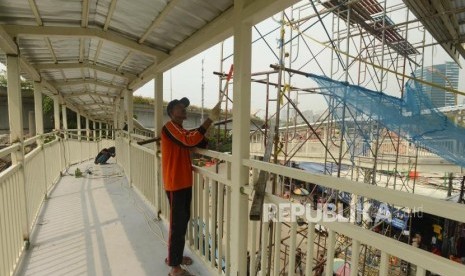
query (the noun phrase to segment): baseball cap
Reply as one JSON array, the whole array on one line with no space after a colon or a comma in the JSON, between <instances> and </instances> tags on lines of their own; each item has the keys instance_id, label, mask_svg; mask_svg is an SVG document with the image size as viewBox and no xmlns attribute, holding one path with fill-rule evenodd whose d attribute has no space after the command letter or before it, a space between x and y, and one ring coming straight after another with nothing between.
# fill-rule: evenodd
<instances>
[{"instance_id":1,"label":"baseball cap","mask_svg":"<svg viewBox=\"0 0 465 276\"><path fill-rule=\"evenodd\" d=\"M179 104L177 103L181 103L186 107L188 107L190 104L190 102L188 98L186 97L184 97L180 99L175 99L169 102L167 106L167 113L170 117L170 114L175 105Z\"/></svg>"}]
</instances>

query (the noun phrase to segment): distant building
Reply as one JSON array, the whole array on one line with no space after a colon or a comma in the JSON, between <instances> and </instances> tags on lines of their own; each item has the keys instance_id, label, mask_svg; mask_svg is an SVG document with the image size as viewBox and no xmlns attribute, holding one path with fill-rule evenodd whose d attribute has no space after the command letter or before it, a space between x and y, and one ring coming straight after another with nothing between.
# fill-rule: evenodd
<instances>
[{"instance_id":1,"label":"distant building","mask_svg":"<svg viewBox=\"0 0 465 276\"><path fill-rule=\"evenodd\" d=\"M459 66L454 62L447 62L445 63L422 68L415 71L415 76L420 79L445 87L453 88L454 89L458 89L459 75ZM457 95L451 92L447 92L442 89L425 85L423 87L423 92L430 98L432 102L435 107L439 107L452 106L457 105Z\"/></svg>"}]
</instances>

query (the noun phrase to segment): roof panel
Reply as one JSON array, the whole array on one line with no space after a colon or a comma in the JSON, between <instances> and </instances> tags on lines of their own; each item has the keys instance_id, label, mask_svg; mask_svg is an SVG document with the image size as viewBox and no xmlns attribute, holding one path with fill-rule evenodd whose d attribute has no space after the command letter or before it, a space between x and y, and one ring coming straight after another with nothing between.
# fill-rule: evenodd
<instances>
[{"instance_id":1,"label":"roof panel","mask_svg":"<svg viewBox=\"0 0 465 276\"><path fill-rule=\"evenodd\" d=\"M19 42L19 47L21 54L21 56L27 60L31 63L35 63L46 62L50 63L54 61L53 60L50 52L44 39L42 38L21 38Z\"/></svg>"},{"instance_id":2,"label":"roof panel","mask_svg":"<svg viewBox=\"0 0 465 276\"><path fill-rule=\"evenodd\" d=\"M110 29L117 31L133 39L137 39L141 37L152 22L159 14L167 4L166 0L155 1L135 0L130 1L117 1L116 8L110 22Z\"/></svg>"},{"instance_id":3,"label":"roof panel","mask_svg":"<svg viewBox=\"0 0 465 276\"><path fill-rule=\"evenodd\" d=\"M80 42L79 38L54 37L49 39L58 62L67 61L72 61L79 62L79 46Z\"/></svg>"},{"instance_id":4,"label":"roof panel","mask_svg":"<svg viewBox=\"0 0 465 276\"><path fill-rule=\"evenodd\" d=\"M93 30L82 30L82 18L83 0L36 0L32 1L0 0L0 25L18 25L4 28L6 31L17 32L21 57L33 66L38 66L44 63L39 72L42 78L47 81L63 94L78 93L79 96L66 99L81 108L84 103L92 104L96 102L113 103L112 98L79 94L86 92L104 95L119 96L121 91L139 75L144 76L144 71L156 64L155 55L160 60L168 56L163 53L168 53L181 43L233 5L234 0L134 0L130 1L104 0L88 0L89 10L86 27ZM22 26L40 26L44 27L25 30ZM71 81L74 85L63 85L63 80ZM53 26L74 28L63 29L49 28ZM140 83L136 81L131 87L137 87ZM6 62L4 56L0 56L0 61ZM108 23L108 33L104 27ZM156 50L164 51L159 55ZM154 22L159 22L156 26L152 26ZM60 69L54 69L56 63ZM125 73L123 77L117 71ZM81 80L86 83L74 83ZM143 37L140 43L135 43ZM104 83L98 86L94 83Z\"/></svg>"},{"instance_id":5,"label":"roof panel","mask_svg":"<svg viewBox=\"0 0 465 276\"><path fill-rule=\"evenodd\" d=\"M19 24L32 25L36 24L35 18L33 13L29 6L28 1L6 0L0 2L0 24Z\"/></svg>"},{"instance_id":6,"label":"roof panel","mask_svg":"<svg viewBox=\"0 0 465 276\"><path fill-rule=\"evenodd\" d=\"M122 68L121 72L141 72L145 69L153 64L153 60L148 60L146 56L140 55L136 53L133 53L127 61Z\"/></svg>"},{"instance_id":7,"label":"roof panel","mask_svg":"<svg viewBox=\"0 0 465 276\"><path fill-rule=\"evenodd\" d=\"M45 26L51 26L60 25L58 26L80 25L81 21L81 14L82 8L81 1L57 0L41 0L35 2L39 11L40 16Z\"/></svg>"}]
</instances>

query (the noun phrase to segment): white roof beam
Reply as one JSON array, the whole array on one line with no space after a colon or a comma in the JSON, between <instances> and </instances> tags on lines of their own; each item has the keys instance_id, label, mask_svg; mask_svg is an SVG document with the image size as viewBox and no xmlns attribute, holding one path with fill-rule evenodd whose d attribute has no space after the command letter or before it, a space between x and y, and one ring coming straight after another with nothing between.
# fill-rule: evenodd
<instances>
[{"instance_id":1,"label":"white roof beam","mask_svg":"<svg viewBox=\"0 0 465 276\"><path fill-rule=\"evenodd\" d=\"M63 94L64 98L72 98L84 96L88 96L97 95L103 98L109 98L113 99L118 97L117 95L103 94L94 93L88 92L79 92L81 93Z\"/></svg>"},{"instance_id":2,"label":"white roof beam","mask_svg":"<svg viewBox=\"0 0 465 276\"><path fill-rule=\"evenodd\" d=\"M96 106L100 106L104 108L113 108L114 105L109 103L105 103L95 102L97 103L87 104L85 105L86 109L87 107Z\"/></svg>"},{"instance_id":3,"label":"white roof beam","mask_svg":"<svg viewBox=\"0 0 465 276\"><path fill-rule=\"evenodd\" d=\"M11 36L6 32L2 25L0 25L0 48L7 54L17 55L18 53L18 48L15 42Z\"/></svg>"},{"instance_id":4,"label":"white roof beam","mask_svg":"<svg viewBox=\"0 0 465 276\"><path fill-rule=\"evenodd\" d=\"M75 79L77 80L59 81L52 82L53 85L57 87L61 87L79 85L91 84L115 89L120 90L124 88L124 87L113 85L106 82L101 81L93 79Z\"/></svg>"},{"instance_id":5,"label":"white roof beam","mask_svg":"<svg viewBox=\"0 0 465 276\"><path fill-rule=\"evenodd\" d=\"M108 30L110 22L114 13L116 6L116 0L112 0L111 2L108 10L106 19L104 25L103 30L106 31Z\"/></svg>"},{"instance_id":6,"label":"white roof beam","mask_svg":"<svg viewBox=\"0 0 465 276\"><path fill-rule=\"evenodd\" d=\"M253 0L251 1L243 1L247 4L244 8L244 20L248 20L251 21L252 25L258 24L260 22L293 5L299 2L301 0Z\"/></svg>"},{"instance_id":7,"label":"white roof beam","mask_svg":"<svg viewBox=\"0 0 465 276\"><path fill-rule=\"evenodd\" d=\"M118 68L117 71L121 71L124 65L130 57L132 54L132 53L130 50L124 59L123 59Z\"/></svg>"},{"instance_id":8,"label":"white roof beam","mask_svg":"<svg viewBox=\"0 0 465 276\"><path fill-rule=\"evenodd\" d=\"M89 0L82 0L82 10L81 27L85 27L84 28L88 27L89 8Z\"/></svg>"},{"instance_id":9,"label":"white roof beam","mask_svg":"<svg viewBox=\"0 0 465 276\"><path fill-rule=\"evenodd\" d=\"M139 77L128 85L129 89L135 90L139 88L148 81L152 79L153 75L158 72L164 72L183 62L189 58L203 51L233 35L233 16L234 8L231 7L183 42L170 52L170 56L156 64L155 63L142 72ZM247 5L244 9L244 15L243 20L250 20L256 24L286 8L300 1L297 0L255 0L253 1L248 1Z\"/></svg>"},{"instance_id":10,"label":"white roof beam","mask_svg":"<svg viewBox=\"0 0 465 276\"><path fill-rule=\"evenodd\" d=\"M75 27L63 27L49 26L45 27L39 26L13 25L4 25L4 29L12 36L40 37L44 36L49 37L59 36L57 37L95 37L117 44L123 47L151 57L159 60L163 60L169 56L166 52L152 48L148 46L139 44L135 41L131 40L111 31L104 31L100 29Z\"/></svg>"},{"instance_id":11,"label":"white roof beam","mask_svg":"<svg viewBox=\"0 0 465 276\"><path fill-rule=\"evenodd\" d=\"M53 45L52 45L50 40L47 36L47 38L45 38L45 41L50 52L52 56L52 58L55 64L56 62L57 64L57 58L55 53L53 49Z\"/></svg>"},{"instance_id":12,"label":"white roof beam","mask_svg":"<svg viewBox=\"0 0 465 276\"><path fill-rule=\"evenodd\" d=\"M35 19L37 23L37 25L42 26L43 24L43 23L36 4L35 1L36 0L29 0L29 4L32 11L34 15Z\"/></svg>"},{"instance_id":13,"label":"white roof beam","mask_svg":"<svg viewBox=\"0 0 465 276\"><path fill-rule=\"evenodd\" d=\"M143 43L154 29L158 27L165 19L168 15L175 7L182 0L171 0L159 15L154 19L152 23L139 40L138 43Z\"/></svg>"},{"instance_id":14,"label":"white roof beam","mask_svg":"<svg viewBox=\"0 0 465 276\"><path fill-rule=\"evenodd\" d=\"M99 39L99 41L94 57L94 64L97 63L99 55L100 55L100 52L103 44L103 40Z\"/></svg>"},{"instance_id":15,"label":"white roof beam","mask_svg":"<svg viewBox=\"0 0 465 276\"><path fill-rule=\"evenodd\" d=\"M109 74L127 79L131 81L137 77L136 75L130 73L124 72L120 72L107 66L99 65L87 61L80 63L58 63L56 64L52 63L42 64L38 64L34 66L37 70L43 70L66 69L72 69L87 68L102 72Z\"/></svg>"},{"instance_id":16,"label":"white roof beam","mask_svg":"<svg viewBox=\"0 0 465 276\"><path fill-rule=\"evenodd\" d=\"M83 62L84 58L84 40L85 42L84 38L82 38L80 39L79 52L79 62Z\"/></svg>"}]
</instances>

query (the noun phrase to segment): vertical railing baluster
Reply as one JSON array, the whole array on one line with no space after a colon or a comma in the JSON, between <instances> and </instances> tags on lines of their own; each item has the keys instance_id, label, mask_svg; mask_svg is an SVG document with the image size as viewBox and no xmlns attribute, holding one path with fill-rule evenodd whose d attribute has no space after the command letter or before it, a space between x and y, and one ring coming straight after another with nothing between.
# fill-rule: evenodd
<instances>
[{"instance_id":1,"label":"vertical railing baluster","mask_svg":"<svg viewBox=\"0 0 465 276\"><path fill-rule=\"evenodd\" d=\"M379 276L386 276L388 275L389 267L389 255L384 251L382 251L381 254L380 265L379 272Z\"/></svg>"}]
</instances>

